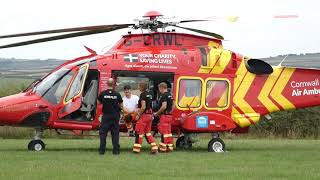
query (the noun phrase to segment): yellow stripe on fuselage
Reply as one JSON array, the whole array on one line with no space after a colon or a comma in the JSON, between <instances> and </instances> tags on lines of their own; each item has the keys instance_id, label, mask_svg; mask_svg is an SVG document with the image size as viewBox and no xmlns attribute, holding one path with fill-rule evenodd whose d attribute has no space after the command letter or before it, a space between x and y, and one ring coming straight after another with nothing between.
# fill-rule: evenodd
<instances>
[{"instance_id":1,"label":"yellow stripe on fuselage","mask_svg":"<svg viewBox=\"0 0 320 180\"><path fill-rule=\"evenodd\" d=\"M245 64L242 60L242 62L239 67L236 73L236 77L234 81L234 94L235 94L241 82L242 82L245 75L247 71L246 66L245 68Z\"/></svg>"},{"instance_id":2,"label":"yellow stripe on fuselage","mask_svg":"<svg viewBox=\"0 0 320 180\"><path fill-rule=\"evenodd\" d=\"M279 104L281 105L284 110L295 109L295 106L286 98L281 94L286 86L286 85L293 74L295 70L294 68L288 69L290 68L284 68L282 72L280 77L279 78L270 94L273 99Z\"/></svg>"},{"instance_id":3,"label":"yellow stripe on fuselage","mask_svg":"<svg viewBox=\"0 0 320 180\"><path fill-rule=\"evenodd\" d=\"M281 110L272 102L272 100L268 97L273 87L280 75L282 70L282 68L278 68L280 69L274 69L274 72L268 76L268 77L258 96L258 100L267 108L269 112L273 112Z\"/></svg>"},{"instance_id":4,"label":"yellow stripe on fuselage","mask_svg":"<svg viewBox=\"0 0 320 180\"><path fill-rule=\"evenodd\" d=\"M234 83L234 94L233 101L236 107L237 107L242 111L240 115L240 112L234 108L232 110L232 117L237 124L241 127L245 127L251 125L251 121L255 122L255 123L259 121L260 117L260 114L255 112L255 111L252 107L245 99L246 96L253 82L256 77L256 75L249 72L247 70L245 66L245 60L243 60L239 67L239 68L236 73L236 77Z\"/></svg>"},{"instance_id":5,"label":"yellow stripe on fuselage","mask_svg":"<svg viewBox=\"0 0 320 180\"><path fill-rule=\"evenodd\" d=\"M212 74L220 74L224 71L231 60L231 56L232 56L231 52L227 50L222 50L221 54L220 52L220 57L218 59L215 63L215 65L212 70L211 73Z\"/></svg>"},{"instance_id":6,"label":"yellow stripe on fuselage","mask_svg":"<svg viewBox=\"0 0 320 180\"><path fill-rule=\"evenodd\" d=\"M256 75L251 73L247 72L243 80L238 89L238 90L234 96L234 103L245 113L255 113L254 109L253 109L249 103L244 100L246 99L244 99L252 83L255 78Z\"/></svg>"},{"instance_id":7,"label":"yellow stripe on fuselage","mask_svg":"<svg viewBox=\"0 0 320 180\"><path fill-rule=\"evenodd\" d=\"M226 89L225 90L222 95L218 102L217 103L218 107L225 107L227 104L227 99L228 91L230 90Z\"/></svg>"}]
</instances>

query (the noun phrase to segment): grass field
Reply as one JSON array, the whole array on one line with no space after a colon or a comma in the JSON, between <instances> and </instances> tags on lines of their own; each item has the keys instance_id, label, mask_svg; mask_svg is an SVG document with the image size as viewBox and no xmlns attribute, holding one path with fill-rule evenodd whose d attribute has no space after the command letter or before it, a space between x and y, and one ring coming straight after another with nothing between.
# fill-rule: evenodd
<instances>
[{"instance_id":1,"label":"grass field","mask_svg":"<svg viewBox=\"0 0 320 180\"><path fill-rule=\"evenodd\" d=\"M20 92L26 88L30 83L34 81L33 79L28 79L14 78L10 78L0 77L0 97L2 97L6 96Z\"/></svg>"},{"instance_id":2,"label":"grass field","mask_svg":"<svg viewBox=\"0 0 320 180\"><path fill-rule=\"evenodd\" d=\"M320 140L291 140L275 139L271 140L265 139L241 139L225 140L227 147L227 153L208 153L206 149L207 143L209 139L202 140L196 144L192 150L186 151L176 151L170 154L166 154L150 155L148 147L140 154L135 154L131 153L131 139L125 138L121 138L121 147L122 151L120 156L113 156L110 151L110 139L108 139L108 152L103 156L99 156L97 152L98 139L46 139L47 150L43 152L30 152L26 151L27 139L6 139L0 140L0 179L129 179L147 179L179 179L183 180L188 179L320 179Z\"/></svg>"}]
</instances>

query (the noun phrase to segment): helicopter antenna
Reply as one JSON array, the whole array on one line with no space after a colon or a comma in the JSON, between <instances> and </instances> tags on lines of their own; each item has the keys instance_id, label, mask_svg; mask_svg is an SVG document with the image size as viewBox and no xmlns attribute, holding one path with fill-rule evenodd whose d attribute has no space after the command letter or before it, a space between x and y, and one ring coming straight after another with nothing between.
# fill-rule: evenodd
<instances>
[{"instance_id":1,"label":"helicopter antenna","mask_svg":"<svg viewBox=\"0 0 320 180\"><path fill-rule=\"evenodd\" d=\"M280 68L282 65L282 64L289 55L290 54L287 54L278 65Z\"/></svg>"}]
</instances>

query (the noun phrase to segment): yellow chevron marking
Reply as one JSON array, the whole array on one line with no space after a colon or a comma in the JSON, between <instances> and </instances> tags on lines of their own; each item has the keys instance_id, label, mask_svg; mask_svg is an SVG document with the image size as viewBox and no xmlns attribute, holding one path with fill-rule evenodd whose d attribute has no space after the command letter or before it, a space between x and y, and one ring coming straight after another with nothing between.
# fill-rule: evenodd
<instances>
[{"instance_id":1,"label":"yellow chevron marking","mask_svg":"<svg viewBox=\"0 0 320 180\"><path fill-rule=\"evenodd\" d=\"M268 110L271 114L271 112L280 111L280 109L269 99L268 94L269 96L271 89L272 91L273 86L276 82L281 73L282 69L283 68L274 68L274 72L268 76L268 77L264 85L261 90L260 94L258 95L258 99Z\"/></svg>"},{"instance_id":2,"label":"yellow chevron marking","mask_svg":"<svg viewBox=\"0 0 320 180\"><path fill-rule=\"evenodd\" d=\"M220 49L224 47L221 45L223 44L219 43L213 41L209 41L208 44L209 47L212 47Z\"/></svg>"},{"instance_id":3,"label":"yellow chevron marking","mask_svg":"<svg viewBox=\"0 0 320 180\"><path fill-rule=\"evenodd\" d=\"M211 72L211 74L221 74L225 69L231 60L231 56L232 56L231 52L227 50L221 50L223 51L219 54L219 58L216 60L216 64L213 68Z\"/></svg>"},{"instance_id":4,"label":"yellow chevron marking","mask_svg":"<svg viewBox=\"0 0 320 180\"><path fill-rule=\"evenodd\" d=\"M250 87L256 75L251 73L246 73L246 74L243 81L238 89L237 93L234 96L234 103L245 113L255 113L255 112L251 106L244 100L244 98Z\"/></svg>"},{"instance_id":5,"label":"yellow chevron marking","mask_svg":"<svg viewBox=\"0 0 320 180\"><path fill-rule=\"evenodd\" d=\"M201 66L199 70L197 71L200 73L210 73L210 72L214 66L217 62L220 57L222 50L223 49L211 48L210 51L207 56L208 65L206 66Z\"/></svg>"},{"instance_id":6,"label":"yellow chevron marking","mask_svg":"<svg viewBox=\"0 0 320 180\"><path fill-rule=\"evenodd\" d=\"M208 66L201 66L198 71L198 73L210 73L210 71L211 71L216 60L213 55L210 55L211 53L214 54L214 52L220 52L217 54L220 54L222 48L223 48L222 44L217 42L211 41L208 42L208 47L211 49L207 56L208 64ZM218 58L217 56L216 58Z\"/></svg>"},{"instance_id":7,"label":"yellow chevron marking","mask_svg":"<svg viewBox=\"0 0 320 180\"><path fill-rule=\"evenodd\" d=\"M203 73L208 74L211 70L212 69L206 68L201 67L200 69L199 67L198 73Z\"/></svg>"},{"instance_id":8,"label":"yellow chevron marking","mask_svg":"<svg viewBox=\"0 0 320 180\"><path fill-rule=\"evenodd\" d=\"M245 63L242 61L236 73L236 77L234 81L234 93L235 93L244 77L246 72L247 72L247 70L245 66Z\"/></svg>"},{"instance_id":9,"label":"yellow chevron marking","mask_svg":"<svg viewBox=\"0 0 320 180\"><path fill-rule=\"evenodd\" d=\"M235 122L241 127L246 127L250 125L251 125L250 119L251 120L256 123L260 120L260 114L255 112L254 110L244 99L248 91L256 76L257 75L248 72L245 66L245 58L241 63L236 73L236 77L234 83L234 104L245 114L242 114L234 108L232 110L232 117ZM250 120L247 118L248 116Z\"/></svg>"},{"instance_id":10,"label":"yellow chevron marking","mask_svg":"<svg viewBox=\"0 0 320 180\"><path fill-rule=\"evenodd\" d=\"M226 89L223 93L221 97L217 103L218 107L225 107L226 106L228 102L227 101L227 97L228 89Z\"/></svg>"},{"instance_id":11,"label":"yellow chevron marking","mask_svg":"<svg viewBox=\"0 0 320 180\"><path fill-rule=\"evenodd\" d=\"M181 98L179 102L179 106L183 108L187 108L188 107L192 108L196 108L200 106L201 104L201 102L199 96L188 97L185 96L181 97Z\"/></svg>"},{"instance_id":12,"label":"yellow chevron marking","mask_svg":"<svg viewBox=\"0 0 320 180\"><path fill-rule=\"evenodd\" d=\"M211 48L211 49L208 55L209 64L210 68L214 68L213 67L217 62L220 57L221 54L223 50L221 49Z\"/></svg>"},{"instance_id":13,"label":"yellow chevron marking","mask_svg":"<svg viewBox=\"0 0 320 180\"><path fill-rule=\"evenodd\" d=\"M240 127L244 127L252 125L251 124L251 122L243 115L234 108L232 108L232 118Z\"/></svg>"},{"instance_id":14,"label":"yellow chevron marking","mask_svg":"<svg viewBox=\"0 0 320 180\"><path fill-rule=\"evenodd\" d=\"M271 92L271 97L278 103L282 106L284 110L295 109L295 106L287 99L282 95L282 92L286 86L290 78L293 74L295 70L294 68L285 68L282 73L279 79Z\"/></svg>"}]
</instances>

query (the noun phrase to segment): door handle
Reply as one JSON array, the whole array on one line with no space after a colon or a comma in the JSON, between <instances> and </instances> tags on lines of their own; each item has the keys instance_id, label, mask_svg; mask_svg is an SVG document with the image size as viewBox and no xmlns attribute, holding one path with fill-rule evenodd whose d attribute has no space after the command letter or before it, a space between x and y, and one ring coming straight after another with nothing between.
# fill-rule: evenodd
<instances>
[{"instance_id":1,"label":"door handle","mask_svg":"<svg viewBox=\"0 0 320 180\"><path fill-rule=\"evenodd\" d=\"M39 110L40 109L44 109L49 107L46 105L38 105Z\"/></svg>"}]
</instances>

